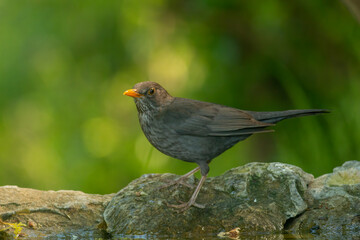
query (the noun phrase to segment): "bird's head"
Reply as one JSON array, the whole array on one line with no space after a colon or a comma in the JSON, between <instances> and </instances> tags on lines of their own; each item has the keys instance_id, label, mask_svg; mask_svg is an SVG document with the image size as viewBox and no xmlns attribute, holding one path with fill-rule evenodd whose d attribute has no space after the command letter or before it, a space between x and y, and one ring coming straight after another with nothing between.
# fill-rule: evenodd
<instances>
[{"instance_id":1,"label":"bird's head","mask_svg":"<svg viewBox=\"0 0 360 240\"><path fill-rule=\"evenodd\" d=\"M170 103L174 99L162 86L155 82L146 81L148 82L141 82L136 84L132 89L126 90L123 94L127 96L133 97L138 110L140 112L154 111L159 110L159 108Z\"/></svg>"}]
</instances>

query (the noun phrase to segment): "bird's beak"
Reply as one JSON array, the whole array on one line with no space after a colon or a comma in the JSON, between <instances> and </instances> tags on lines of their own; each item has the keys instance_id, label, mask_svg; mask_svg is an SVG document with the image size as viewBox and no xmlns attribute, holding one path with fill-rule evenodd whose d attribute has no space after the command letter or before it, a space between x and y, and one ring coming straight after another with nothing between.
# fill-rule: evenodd
<instances>
[{"instance_id":1,"label":"bird's beak","mask_svg":"<svg viewBox=\"0 0 360 240\"><path fill-rule=\"evenodd\" d=\"M132 97L138 98L144 95L143 94L138 93L136 89L128 89L130 90L126 90L123 94L124 95Z\"/></svg>"}]
</instances>

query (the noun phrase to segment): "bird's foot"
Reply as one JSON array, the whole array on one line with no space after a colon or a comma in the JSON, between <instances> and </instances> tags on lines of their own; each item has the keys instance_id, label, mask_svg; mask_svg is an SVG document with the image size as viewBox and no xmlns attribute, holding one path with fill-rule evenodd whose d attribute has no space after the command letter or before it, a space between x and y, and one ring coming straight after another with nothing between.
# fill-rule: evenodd
<instances>
[{"instance_id":1,"label":"bird's foot","mask_svg":"<svg viewBox=\"0 0 360 240\"><path fill-rule=\"evenodd\" d=\"M180 177L181 178L175 179L177 180L167 181L167 184L164 185L159 188L160 189L167 188L174 185L182 185L187 187L191 189L193 189L195 186L186 182L186 179L188 178L184 178Z\"/></svg>"},{"instance_id":2,"label":"bird's foot","mask_svg":"<svg viewBox=\"0 0 360 240\"><path fill-rule=\"evenodd\" d=\"M172 204L168 204L167 202L167 206L170 207L178 209L178 212L183 212L187 210L192 206L203 209L204 207L205 209L205 205L201 204L199 204L190 200L189 202L180 202L182 203L178 205Z\"/></svg>"}]
</instances>

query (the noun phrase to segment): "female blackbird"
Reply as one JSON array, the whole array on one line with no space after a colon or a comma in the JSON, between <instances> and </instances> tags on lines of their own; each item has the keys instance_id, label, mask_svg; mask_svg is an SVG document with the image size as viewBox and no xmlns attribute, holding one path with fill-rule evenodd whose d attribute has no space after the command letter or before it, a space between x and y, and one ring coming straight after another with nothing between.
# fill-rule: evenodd
<instances>
[{"instance_id":1,"label":"female blackbird","mask_svg":"<svg viewBox=\"0 0 360 240\"><path fill-rule=\"evenodd\" d=\"M217 104L182 98L173 97L161 86L155 82L140 82L135 85L133 89L126 90L123 94L134 98L138 113L139 121L144 134L152 145L164 154L184 161L197 163L199 166L167 186L174 184L181 184L188 185L183 181L196 172L200 170L202 176L192 196L188 202L178 205L168 205L185 211L192 205L203 209L205 206L195 203L195 201L209 171L208 163L213 159L238 142L243 140L255 133L274 131L265 129L284 119L329 112L326 110L320 109L294 110L270 112L257 112L241 110Z\"/></svg>"}]
</instances>

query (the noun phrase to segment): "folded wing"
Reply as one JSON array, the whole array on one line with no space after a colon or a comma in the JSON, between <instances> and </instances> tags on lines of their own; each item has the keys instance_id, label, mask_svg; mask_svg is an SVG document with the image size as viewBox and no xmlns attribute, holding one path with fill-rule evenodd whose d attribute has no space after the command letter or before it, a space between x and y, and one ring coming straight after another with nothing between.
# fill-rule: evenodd
<instances>
[{"instance_id":1,"label":"folded wing","mask_svg":"<svg viewBox=\"0 0 360 240\"><path fill-rule=\"evenodd\" d=\"M244 111L220 105L185 99L176 98L166 109L166 114L159 115L159 117L167 127L175 130L178 134L198 136L229 136L246 135L255 133L273 131L264 128L274 125L270 123L264 123L257 120L248 113Z\"/></svg>"}]
</instances>

